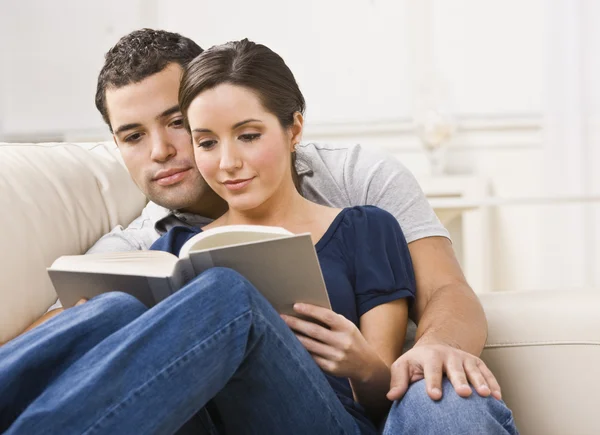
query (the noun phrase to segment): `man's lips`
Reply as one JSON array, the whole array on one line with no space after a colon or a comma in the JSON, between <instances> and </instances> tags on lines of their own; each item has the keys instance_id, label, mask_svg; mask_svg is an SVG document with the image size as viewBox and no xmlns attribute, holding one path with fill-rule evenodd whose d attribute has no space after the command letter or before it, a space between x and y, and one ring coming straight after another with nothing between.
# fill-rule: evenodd
<instances>
[{"instance_id":1,"label":"man's lips","mask_svg":"<svg viewBox=\"0 0 600 435\"><path fill-rule=\"evenodd\" d=\"M228 180L223 182L223 185L228 189L232 191L237 191L242 189L249 185L250 183L254 178L254 177L246 179L242 179Z\"/></svg>"},{"instance_id":2,"label":"man's lips","mask_svg":"<svg viewBox=\"0 0 600 435\"><path fill-rule=\"evenodd\" d=\"M162 186L168 186L176 183L182 180L187 174L191 168L175 168L173 169L163 170L159 171L153 179L156 183Z\"/></svg>"}]
</instances>

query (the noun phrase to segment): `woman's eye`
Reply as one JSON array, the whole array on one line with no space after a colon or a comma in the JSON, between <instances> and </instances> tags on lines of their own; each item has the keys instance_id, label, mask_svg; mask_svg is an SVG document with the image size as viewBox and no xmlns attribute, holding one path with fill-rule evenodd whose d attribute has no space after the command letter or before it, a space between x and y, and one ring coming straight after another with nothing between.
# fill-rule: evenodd
<instances>
[{"instance_id":1,"label":"woman's eye","mask_svg":"<svg viewBox=\"0 0 600 435\"><path fill-rule=\"evenodd\" d=\"M171 126L176 127L174 128L179 128L184 126L184 122L183 118L179 118L181 119L176 119L171 122Z\"/></svg>"},{"instance_id":2,"label":"woman's eye","mask_svg":"<svg viewBox=\"0 0 600 435\"><path fill-rule=\"evenodd\" d=\"M135 133L125 137L124 142L129 143L134 143L140 140L142 135L140 134L142 133Z\"/></svg>"},{"instance_id":3,"label":"woman's eye","mask_svg":"<svg viewBox=\"0 0 600 435\"><path fill-rule=\"evenodd\" d=\"M261 134L259 133L254 133L250 134L246 134L240 135L239 139L245 142L251 142L260 138Z\"/></svg>"},{"instance_id":4,"label":"woman's eye","mask_svg":"<svg viewBox=\"0 0 600 435\"><path fill-rule=\"evenodd\" d=\"M216 141L212 140L205 140L207 141L202 141L197 144L199 148L209 149L213 147L216 143Z\"/></svg>"}]
</instances>

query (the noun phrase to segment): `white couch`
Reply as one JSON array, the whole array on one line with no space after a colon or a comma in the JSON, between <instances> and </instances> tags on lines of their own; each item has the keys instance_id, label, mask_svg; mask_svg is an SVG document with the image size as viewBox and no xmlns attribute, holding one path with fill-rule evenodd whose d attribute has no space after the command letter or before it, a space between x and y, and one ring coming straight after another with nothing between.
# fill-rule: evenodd
<instances>
[{"instance_id":1,"label":"white couch","mask_svg":"<svg viewBox=\"0 0 600 435\"><path fill-rule=\"evenodd\" d=\"M118 224L126 225L139 214L145 203L145 199L128 176L113 145L73 144L0 144L0 222L2 230L0 249L0 343L5 342L18 334L54 302L55 295L45 269L60 255L83 253L102 235ZM600 434L600 421L596 413L600 411L600 292L582 292L565 289L559 292L505 292L480 295L489 323L489 337L483 358L499 379L505 400L513 411L521 433L527 435Z\"/></svg>"}]
</instances>

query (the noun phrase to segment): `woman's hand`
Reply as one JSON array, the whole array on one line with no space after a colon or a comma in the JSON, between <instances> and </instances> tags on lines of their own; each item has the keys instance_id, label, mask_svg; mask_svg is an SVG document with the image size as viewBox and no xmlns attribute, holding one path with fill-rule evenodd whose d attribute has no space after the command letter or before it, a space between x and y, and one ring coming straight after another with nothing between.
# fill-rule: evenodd
<instances>
[{"instance_id":1,"label":"woman's hand","mask_svg":"<svg viewBox=\"0 0 600 435\"><path fill-rule=\"evenodd\" d=\"M307 304L294 304L294 310L305 317L314 319L327 327L291 316L281 315L283 319L323 371L334 376L347 377L354 381L363 383L368 382L375 372L385 364L377 354L374 348L368 343L359 330L351 321L329 309Z\"/></svg>"}]
</instances>

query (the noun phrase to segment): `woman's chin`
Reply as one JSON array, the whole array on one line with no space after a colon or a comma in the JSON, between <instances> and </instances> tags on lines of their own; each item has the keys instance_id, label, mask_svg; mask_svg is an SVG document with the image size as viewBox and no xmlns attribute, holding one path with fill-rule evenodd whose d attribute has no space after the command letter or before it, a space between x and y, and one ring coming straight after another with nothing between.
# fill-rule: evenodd
<instances>
[{"instance_id":1,"label":"woman's chin","mask_svg":"<svg viewBox=\"0 0 600 435\"><path fill-rule=\"evenodd\" d=\"M229 210L234 211L238 213L243 213L251 211L258 208L262 203L261 201L251 200L253 199L238 198L234 199L228 198L228 202Z\"/></svg>"}]
</instances>

